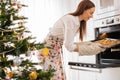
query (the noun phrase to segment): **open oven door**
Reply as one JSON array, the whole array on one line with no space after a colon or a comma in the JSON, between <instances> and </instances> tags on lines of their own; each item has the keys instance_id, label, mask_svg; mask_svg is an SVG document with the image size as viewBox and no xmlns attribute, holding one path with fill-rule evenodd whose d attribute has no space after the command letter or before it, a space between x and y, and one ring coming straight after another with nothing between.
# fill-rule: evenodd
<instances>
[{"instance_id":1,"label":"open oven door","mask_svg":"<svg viewBox=\"0 0 120 80\"><path fill-rule=\"evenodd\" d=\"M105 51L96 55L96 63L89 63L73 62L68 62L68 65L70 65L70 68L74 69L83 70L85 71L91 69L100 69L114 67L120 67L120 24L113 24L115 25L111 25L100 27L95 28L95 36L96 40L99 40L101 42L108 42L103 44L104 45L107 47L108 47ZM83 68L88 68L86 69Z\"/></svg>"}]
</instances>

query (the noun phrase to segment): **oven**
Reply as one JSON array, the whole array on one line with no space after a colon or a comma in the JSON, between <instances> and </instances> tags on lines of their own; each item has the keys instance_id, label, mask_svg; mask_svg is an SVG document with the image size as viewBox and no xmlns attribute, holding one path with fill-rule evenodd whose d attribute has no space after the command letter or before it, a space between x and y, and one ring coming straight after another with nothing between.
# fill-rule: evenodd
<instances>
[{"instance_id":1,"label":"oven","mask_svg":"<svg viewBox=\"0 0 120 80\"><path fill-rule=\"evenodd\" d=\"M96 55L95 56L96 60L95 60L96 62L92 64L93 63L89 63L75 62L69 62L68 64L72 66L84 67L91 68L101 68L116 67L120 67L120 20L118 20L120 17L120 15L112 17L111 17L97 21L96 22L97 25L96 26L94 29L95 33L95 40L92 41L95 42L99 42L105 46L106 48L106 50L105 51L100 53ZM99 25L98 23L99 21Z\"/></svg>"},{"instance_id":2,"label":"oven","mask_svg":"<svg viewBox=\"0 0 120 80\"><path fill-rule=\"evenodd\" d=\"M117 64L120 64L120 24L116 24L118 25L107 26L98 28L95 28L95 36L97 41L102 41L103 44L107 47L105 51L101 53L96 56L96 63L98 64L102 64L109 65L113 66Z\"/></svg>"}]
</instances>

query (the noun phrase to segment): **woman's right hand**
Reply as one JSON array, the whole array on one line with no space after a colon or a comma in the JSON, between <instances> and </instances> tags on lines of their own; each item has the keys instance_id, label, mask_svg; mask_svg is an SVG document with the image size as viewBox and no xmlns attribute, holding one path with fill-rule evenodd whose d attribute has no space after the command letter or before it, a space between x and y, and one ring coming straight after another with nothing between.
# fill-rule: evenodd
<instances>
[{"instance_id":1,"label":"woman's right hand","mask_svg":"<svg viewBox=\"0 0 120 80\"><path fill-rule=\"evenodd\" d=\"M78 51L80 55L95 55L105 51L107 49L100 44L101 43L88 42L82 42L77 44L78 47Z\"/></svg>"}]
</instances>

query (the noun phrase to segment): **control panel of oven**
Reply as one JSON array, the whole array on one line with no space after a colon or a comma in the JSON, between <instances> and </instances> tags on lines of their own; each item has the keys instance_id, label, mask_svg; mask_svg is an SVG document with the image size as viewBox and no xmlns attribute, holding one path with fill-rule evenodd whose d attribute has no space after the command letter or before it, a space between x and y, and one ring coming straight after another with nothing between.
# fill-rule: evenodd
<instances>
[{"instance_id":1,"label":"control panel of oven","mask_svg":"<svg viewBox=\"0 0 120 80\"><path fill-rule=\"evenodd\" d=\"M98 20L95 21L95 27L102 27L112 25L120 24L120 15L116 15L118 16L114 16L102 19Z\"/></svg>"}]
</instances>

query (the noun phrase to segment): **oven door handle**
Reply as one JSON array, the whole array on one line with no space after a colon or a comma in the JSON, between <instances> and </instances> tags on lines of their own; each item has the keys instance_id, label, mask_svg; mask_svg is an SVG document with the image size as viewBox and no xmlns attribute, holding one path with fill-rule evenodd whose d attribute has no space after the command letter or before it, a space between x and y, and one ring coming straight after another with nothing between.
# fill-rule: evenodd
<instances>
[{"instance_id":1,"label":"oven door handle","mask_svg":"<svg viewBox=\"0 0 120 80\"><path fill-rule=\"evenodd\" d=\"M111 52L113 52L120 51L120 48L112 49L111 47Z\"/></svg>"},{"instance_id":2,"label":"oven door handle","mask_svg":"<svg viewBox=\"0 0 120 80\"><path fill-rule=\"evenodd\" d=\"M91 68L87 68L74 66L70 66L70 69L78 70L85 71L96 72L101 73L102 71L102 69Z\"/></svg>"}]
</instances>

